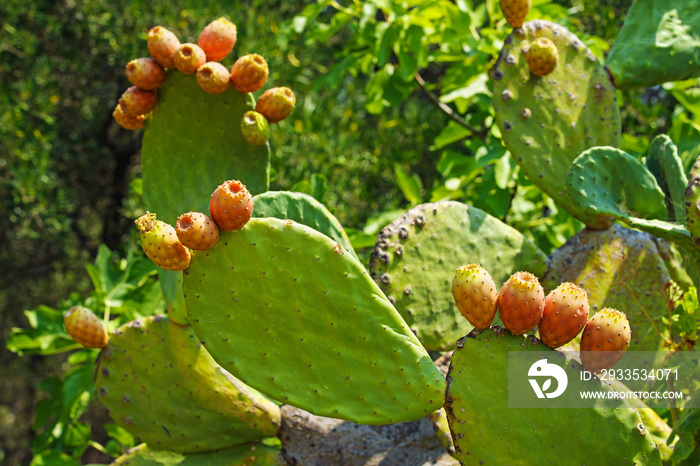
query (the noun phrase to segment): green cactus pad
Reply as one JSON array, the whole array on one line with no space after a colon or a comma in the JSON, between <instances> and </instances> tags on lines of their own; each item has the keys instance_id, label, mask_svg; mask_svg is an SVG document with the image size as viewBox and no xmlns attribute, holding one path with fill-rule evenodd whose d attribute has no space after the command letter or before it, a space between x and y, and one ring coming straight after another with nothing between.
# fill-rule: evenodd
<instances>
[{"instance_id":1,"label":"green cactus pad","mask_svg":"<svg viewBox=\"0 0 700 466\"><path fill-rule=\"evenodd\" d=\"M255 107L251 94L242 94L232 89L222 94L215 95L206 93L199 88L194 76L188 76L171 70L164 84L159 88L157 105L144 127L142 147L142 162L144 199L147 209L157 214L160 219L173 225L180 214L190 211L208 212L209 200L215 188L228 179L235 179L243 182L252 194L262 193L269 189L269 174L270 152L269 146L253 146L244 139L240 129L240 122L245 112Z\"/></svg>"},{"instance_id":2,"label":"green cactus pad","mask_svg":"<svg viewBox=\"0 0 700 466\"><path fill-rule=\"evenodd\" d=\"M153 316L130 322L117 330L101 353L97 363L95 384L98 398L108 409L115 422L156 449L183 452L205 451L257 440L276 435L281 420L278 406L253 389L244 385L220 368L202 347L190 326L184 327L171 322L167 317Z\"/></svg>"},{"instance_id":3,"label":"green cactus pad","mask_svg":"<svg viewBox=\"0 0 700 466\"><path fill-rule=\"evenodd\" d=\"M463 464L484 464L522 466L537 464L576 465L582 464L601 465L662 465L659 453L638 414L622 400L598 404L596 408L576 409L571 408L521 409L508 407L509 352L536 352L550 364L555 364L563 368L568 377L567 391L611 391L609 387L596 381L582 381L579 376L582 366L546 346L534 337L515 336L498 326L481 331L475 331L458 341L447 378L446 409L456 449L456 457ZM522 389L530 389L525 379Z\"/></svg>"},{"instance_id":4,"label":"green cactus pad","mask_svg":"<svg viewBox=\"0 0 700 466\"><path fill-rule=\"evenodd\" d=\"M700 76L700 11L696 0L677 0L670 2L651 0L635 0L628 11L624 24L609 53L606 64L613 78L616 87L620 89L654 86L665 82L681 80Z\"/></svg>"},{"instance_id":5,"label":"green cactus pad","mask_svg":"<svg viewBox=\"0 0 700 466\"><path fill-rule=\"evenodd\" d=\"M642 218L666 219L665 195L648 169L630 155L620 150L609 147L595 147L580 154L574 161L567 175L566 182L569 196L579 205L595 214L612 216L621 219L632 217Z\"/></svg>"},{"instance_id":6,"label":"green cactus pad","mask_svg":"<svg viewBox=\"0 0 700 466\"><path fill-rule=\"evenodd\" d=\"M358 258L345 231L336 217L321 203L311 196L301 193L285 191L277 192L271 191L253 197L254 207L253 216L259 218L272 217L282 219L290 219L310 227L336 241L348 252L356 258Z\"/></svg>"},{"instance_id":7,"label":"green cactus pad","mask_svg":"<svg viewBox=\"0 0 700 466\"><path fill-rule=\"evenodd\" d=\"M221 450L184 454L172 452L152 450L144 443L132 449L127 453L121 456L114 461L110 466L278 466L286 464L282 458L278 449L260 443L251 443Z\"/></svg>"},{"instance_id":8,"label":"green cactus pad","mask_svg":"<svg viewBox=\"0 0 700 466\"><path fill-rule=\"evenodd\" d=\"M683 163L678 154L677 148L668 135L659 135L652 140L646 162L646 167L653 174L664 193L667 210L667 217L669 221L685 224L685 198L684 193L688 180L684 172Z\"/></svg>"},{"instance_id":9,"label":"green cactus pad","mask_svg":"<svg viewBox=\"0 0 700 466\"><path fill-rule=\"evenodd\" d=\"M626 313L632 333L630 351L654 351L660 348L663 340L659 331L668 339L668 328L661 320L669 315L663 286L670 280L669 273L654 241L650 235L614 224L612 228L601 231L583 229L550 255L550 267L541 283L547 293L563 282L573 282L586 290L591 307L591 315L605 307L611 307ZM579 335L567 348L578 350Z\"/></svg>"},{"instance_id":10,"label":"green cactus pad","mask_svg":"<svg viewBox=\"0 0 700 466\"><path fill-rule=\"evenodd\" d=\"M370 259L370 272L377 283L427 349L435 351L453 348L455 340L474 328L461 314L454 303L451 286L457 268L467 263L478 263L491 274L498 288L516 271L525 270L541 277L547 269L546 255L516 230L477 208L453 201L436 203L420 205L410 210L381 231Z\"/></svg>"},{"instance_id":11,"label":"green cactus pad","mask_svg":"<svg viewBox=\"0 0 700 466\"><path fill-rule=\"evenodd\" d=\"M612 222L609 217L596 215L572 202L566 193L565 178L575 157L586 149L596 146L619 146L621 137L621 122L614 89L604 69L591 52L576 36L561 26L546 21L537 20L526 23L509 35L501 52L493 74L494 84L494 107L504 143L529 179L571 214L593 228L605 228ZM526 51L530 43L540 37L546 37L554 42L559 52L559 66L545 78L531 75L526 62Z\"/></svg>"},{"instance_id":12,"label":"green cactus pad","mask_svg":"<svg viewBox=\"0 0 700 466\"><path fill-rule=\"evenodd\" d=\"M291 220L252 218L242 230L222 233L217 244L207 251L196 253L185 275L184 289L189 318L199 338L219 364L234 375L272 398L318 415L343 419L362 424L385 424L417 419L442 407L445 381L418 340L358 261L325 235Z\"/></svg>"}]
</instances>

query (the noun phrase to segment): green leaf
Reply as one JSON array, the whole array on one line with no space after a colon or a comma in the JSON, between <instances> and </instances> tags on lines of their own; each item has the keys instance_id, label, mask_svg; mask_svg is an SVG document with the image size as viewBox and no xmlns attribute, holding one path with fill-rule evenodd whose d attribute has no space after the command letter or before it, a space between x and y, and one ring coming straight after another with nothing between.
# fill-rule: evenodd
<instances>
[{"instance_id":1,"label":"green leaf","mask_svg":"<svg viewBox=\"0 0 700 466\"><path fill-rule=\"evenodd\" d=\"M30 464L30 466L79 466L79 462L74 458L62 452L50 450L52 451L46 451L39 454L35 455Z\"/></svg>"},{"instance_id":2,"label":"green leaf","mask_svg":"<svg viewBox=\"0 0 700 466\"><path fill-rule=\"evenodd\" d=\"M472 134L472 132L464 127L454 122L449 122L448 124L434 140L433 144L430 146L430 150L439 150L453 143L463 140Z\"/></svg>"},{"instance_id":3,"label":"green leaf","mask_svg":"<svg viewBox=\"0 0 700 466\"><path fill-rule=\"evenodd\" d=\"M40 306L36 309L24 311L25 315L30 325L30 329L13 328L7 343L8 349L21 355L30 354L37 354L46 355L59 353L81 347L65 332L62 312L47 306Z\"/></svg>"},{"instance_id":4,"label":"green leaf","mask_svg":"<svg viewBox=\"0 0 700 466\"><path fill-rule=\"evenodd\" d=\"M412 205L416 205L422 203L422 197L421 192L423 187L420 179L417 174L409 175L398 163L394 163L394 169L395 177L398 185L405 197Z\"/></svg>"},{"instance_id":5,"label":"green leaf","mask_svg":"<svg viewBox=\"0 0 700 466\"><path fill-rule=\"evenodd\" d=\"M477 75L469 81L467 85L440 97L440 101L447 103L452 102L458 99L470 99L477 94L491 95L487 85L489 77L484 73L482 73Z\"/></svg>"},{"instance_id":6,"label":"green leaf","mask_svg":"<svg viewBox=\"0 0 700 466\"><path fill-rule=\"evenodd\" d=\"M328 188L327 179L325 175L317 173L311 175L310 185L311 187L311 196L315 198L318 202L323 202L323 198L324 198Z\"/></svg>"},{"instance_id":7,"label":"green leaf","mask_svg":"<svg viewBox=\"0 0 700 466\"><path fill-rule=\"evenodd\" d=\"M104 428L108 435L113 439L123 448L129 448L135 446L135 437L122 427L114 423L109 423L104 425Z\"/></svg>"}]
</instances>

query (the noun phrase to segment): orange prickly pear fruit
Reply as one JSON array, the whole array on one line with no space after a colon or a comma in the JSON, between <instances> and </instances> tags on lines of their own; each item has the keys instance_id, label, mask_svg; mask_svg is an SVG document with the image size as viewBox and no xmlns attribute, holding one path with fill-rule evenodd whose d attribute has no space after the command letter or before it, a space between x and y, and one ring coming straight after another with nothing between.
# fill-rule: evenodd
<instances>
[{"instance_id":1,"label":"orange prickly pear fruit","mask_svg":"<svg viewBox=\"0 0 700 466\"><path fill-rule=\"evenodd\" d=\"M544 37L540 37L530 44L526 57L528 66L531 72L538 76L545 76L551 73L557 66L559 54L556 45L549 39Z\"/></svg>"},{"instance_id":2,"label":"orange prickly pear fruit","mask_svg":"<svg viewBox=\"0 0 700 466\"><path fill-rule=\"evenodd\" d=\"M134 116L126 115L120 105L117 105L113 112L113 117L118 124L124 128L128 130L137 130L143 128L145 120L145 115L140 115Z\"/></svg>"},{"instance_id":3,"label":"orange prickly pear fruit","mask_svg":"<svg viewBox=\"0 0 700 466\"><path fill-rule=\"evenodd\" d=\"M196 250L206 250L213 246L218 241L219 235L219 229L211 217L199 212L190 212L180 216L176 223L176 232L179 239L186 247Z\"/></svg>"},{"instance_id":4,"label":"orange prickly pear fruit","mask_svg":"<svg viewBox=\"0 0 700 466\"><path fill-rule=\"evenodd\" d=\"M174 68L173 55L181 45L179 40L176 35L167 29L157 25L148 32L147 46L150 54L160 65L166 68Z\"/></svg>"},{"instance_id":5,"label":"orange prickly pear fruit","mask_svg":"<svg viewBox=\"0 0 700 466\"><path fill-rule=\"evenodd\" d=\"M267 63L263 57L257 54L249 54L241 57L233 64L231 71L231 80L235 89L242 93L249 92L255 92L264 86L267 81L269 74L269 68Z\"/></svg>"},{"instance_id":6,"label":"orange prickly pear fruit","mask_svg":"<svg viewBox=\"0 0 700 466\"><path fill-rule=\"evenodd\" d=\"M126 73L127 77L132 84L137 87L144 90L152 90L157 88L165 81L166 77L165 69L153 59L144 57L132 60L126 65Z\"/></svg>"},{"instance_id":7,"label":"orange prickly pear fruit","mask_svg":"<svg viewBox=\"0 0 700 466\"><path fill-rule=\"evenodd\" d=\"M222 17L212 22L205 27L200 35L198 42L199 47L205 52L207 61L220 61L227 57L235 45L237 37L237 29L235 25L227 19Z\"/></svg>"},{"instance_id":8,"label":"orange prickly pear fruit","mask_svg":"<svg viewBox=\"0 0 700 466\"><path fill-rule=\"evenodd\" d=\"M515 272L501 288L498 297L499 314L506 328L514 334L519 335L527 332L535 327L542 317L545 298L543 289L536 276L528 272Z\"/></svg>"},{"instance_id":9,"label":"orange prickly pear fruit","mask_svg":"<svg viewBox=\"0 0 700 466\"><path fill-rule=\"evenodd\" d=\"M270 123L276 123L288 117L294 109L296 101L293 91L287 87L275 87L264 92L257 102L255 110L265 116Z\"/></svg>"},{"instance_id":10,"label":"orange prickly pear fruit","mask_svg":"<svg viewBox=\"0 0 700 466\"><path fill-rule=\"evenodd\" d=\"M102 348L106 346L108 342L108 336L105 328L100 320L91 310L81 306L75 306L64 313L64 324L68 334L70 335L72 339L86 348Z\"/></svg>"},{"instance_id":11,"label":"orange prickly pear fruit","mask_svg":"<svg viewBox=\"0 0 700 466\"><path fill-rule=\"evenodd\" d=\"M625 314L615 309L609 308L604 308L593 316L587 323L583 331L580 346L581 363L587 371L597 373L613 367L623 357L624 353L630 346L631 334L630 326Z\"/></svg>"},{"instance_id":12,"label":"orange prickly pear fruit","mask_svg":"<svg viewBox=\"0 0 700 466\"><path fill-rule=\"evenodd\" d=\"M180 271L186 269L189 265L191 258L190 252L182 243L178 238L175 228L168 224L157 219L155 214L148 212L135 221L140 231L141 241L143 249L149 259L162 268L167 270Z\"/></svg>"},{"instance_id":13,"label":"orange prickly pear fruit","mask_svg":"<svg viewBox=\"0 0 700 466\"><path fill-rule=\"evenodd\" d=\"M189 75L195 74L198 68L206 63L206 55L202 49L198 45L190 43L186 43L181 45L173 55L174 67L184 74Z\"/></svg>"},{"instance_id":14,"label":"orange prickly pear fruit","mask_svg":"<svg viewBox=\"0 0 700 466\"><path fill-rule=\"evenodd\" d=\"M518 28L522 26L529 11L531 4L531 0L499 0L500 6L506 20L511 27Z\"/></svg>"},{"instance_id":15,"label":"orange prickly pear fruit","mask_svg":"<svg viewBox=\"0 0 700 466\"><path fill-rule=\"evenodd\" d=\"M129 116L135 117L139 115L143 115L151 111L156 106L157 98L155 91L141 89L135 86L131 86L124 92L119 100L119 105L125 114Z\"/></svg>"},{"instance_id":16,"label":"orange prickly pear fruit","mask_svg":"<svg viewBox=\"0 0 700 466\"><path fill-rule=\"evenodd\" d=\"M196 79L200 88L206 92L213 94L219 94L228 90L231 84L229 71L225 66L217 62L207 62L196 70Z\"/></svg>"},{"instance_id":17,"label":"orange prickly pear fruit","mask_svg":"<svg viewBox=\"0 0 700 466\"><path fill-rule=\"evenodd\" d=\"M253 210L253 203L252 196L245 186L240 181L234 180L229 180L220 185L213 193L210 200L210 214L220 229L225 231L240 230L250 220Z\"/></svg>"},{"instance_id":18,"label":"orange prickly pear fruit","mask_svg":"<svg viewBox=\"0 0 700 466\"><path fill-rule=\"evenodd\" d=\"M478 264L467 264L458 268L452 283L452 292L455 303L462 314L475 328L482 329L488 328L494 320L496 313L498 292L493 279L488 272Z\"/></svg>"},{"instance_id":19,"label":"orange prickly pear fruit","mask_svg":"<svg viewBox=\"0 0 700 466\"><path fill-rule=\"evenodd\" d=\"M586 291L572 283L562 283L554 290L549 293L545 299L542 319L539 323L539 336L541 341L552 348L557 348L564 345L572 340L579 334L586 324L589 313L589 304Z\"/></svg>"}]
</instances>

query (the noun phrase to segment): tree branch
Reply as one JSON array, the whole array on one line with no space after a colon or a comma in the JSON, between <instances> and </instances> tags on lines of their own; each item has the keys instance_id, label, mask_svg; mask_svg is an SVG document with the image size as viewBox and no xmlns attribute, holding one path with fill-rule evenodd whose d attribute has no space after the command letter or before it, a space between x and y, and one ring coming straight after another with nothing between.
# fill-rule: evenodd
<instances>
[{"instance_id":1,"label":"tree branch","mask_svg":"<svg viewBox=\"0 0 700 466\"><path fill-rule=\"evenodd\" d=\"M427 89L425 81L418 72L414 76L415 81L423 92L433 104L439 108L442 112L455 122L468 130L484 142L485 142L488 131L487 127L476 128L471 125L454 111L447 105L439 100L437 96Z\"/></svg>"}]
</instances>

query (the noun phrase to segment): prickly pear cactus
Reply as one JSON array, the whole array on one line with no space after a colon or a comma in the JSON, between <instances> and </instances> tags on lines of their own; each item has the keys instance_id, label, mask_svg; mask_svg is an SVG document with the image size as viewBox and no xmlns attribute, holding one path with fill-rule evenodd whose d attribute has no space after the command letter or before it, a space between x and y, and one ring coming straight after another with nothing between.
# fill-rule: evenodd
<instances>
[{"instance_id":1,"label":"prickly pear cactus","mask_svg":"<svg viewBox=\"0 0 700 466\"><path fill-rule=\"evenodd\" d=\"M253 195L269 190L269 174L270 152L269 145L255 146L248 143L242 135L239 124L245 112L255 107L252 95L240 93L232 89L220 95L207 94L198 87L195 77L170 70L165 83L158 89L158 102L144 129L142 147L142 163L145 207L167 223L174 224L179 215L189 211L208 212L208 203L212 192L225 179L239 179Z\"/></svg>"},{"instance_id":2,"label":"prickly pear cactus","mask_svg":"<svg viewBox=\"0 0 700 466\"><path fill-rule=\"evenodd\" d=\"M652 236L646 233L625 228L615 223L612 228L601 231L583 229L550 255L550 267L542 282L547 293L563 282L570 282L586 289L592 314L605 307L623 310L630 322L632 337L630 349L634 351L654 351L660 348L663 340L661 334L668 338L668 328L662 324L662 318L669 315L663 287L671 278ZM576 343L572 347L578 349ZM580 341L580 336L574 342Z\"/></svg>"},{"instance_id":3,"label":"prickly pear cactus","mask_svg":"<svg viewBox=\"0 0 700 466\"><path fill-rule=\"evenodd\" d=\"M476 331L459 340L451 362L446 397L446 409L456 449L456 456L462 464L527 465L536 464L661 465L659 452L637 413L621 399L609 405L588 409L556 408L535 410L508 408L509 352L538 352L550 364L555 364L563 369L568 377L567 391L610 391L609 387L596 381L582 381L579 377L581 366L547 347L534 337L515 336L499 327Z\"/></svg>"},{"instance_id":4,"label":"prickly pear cactus","mask_svg":"<svg viewBox=\"0 0 700 466\"><path fill-rule=\"evenodd\" d=\"M152 450L145 444L141 444L115 460L110 466L216 466L220 465L233 466L280 466L285 464L280 455L279 450L260 443L251 443L221 450L187 454L181 454L173 452Z\"/></svg>"},{"instance_id":5,"label":"prickly pear cactus","mask_svg":"<svg viewBox=\"0 0 700 466\"><path fill-rule=\"evenodd\" d=\"M628 217L666 219L665 195L657 183L655 178L646 168L633 157L621 150L609 147L595 147L581 153L573 162L566 178L567 189L570 197L581 206L597 215L610 215L616 218L624 219Z\"/></svg>"},{"instance_id":6,"label":"prickly pear cactus","mask_svg":"<svg viewBox=\"0 0 700 466\"><path fill-rule=\"evenodd\" d=\"M620 89L653 86L669 81L675 81L700 76L700 12L696 0L678 0L671 2L652 0L635 0L629 9L623 26L611 49L605 64L612 76L616 87Z\"/></svg>"},{"instance_id":7,"label":"prickly pear cactus","mask_svg":"<svg viewBox=\"0 0 700 466\"><path fill-rule=\"evenodd\" d=\"M583 151L594 146L620 146L621 122L614 89L604 69L591 52L575 35L559 25L541 20L527 22L509 35L501 52L493 74L494 84L494 107L504 143L529 179L571 214L593 228L606 228L612 221L607 216L593 215L568 198L565 187L566 174L575 157ZM539 77L531 74L526 63L527 50L532 42L542 36L553 41L559 52L559 65L549 76Z\"/></svg>"},{"instance_id":8,"label":"prickly pear cactus","mask_svg":"<svg viewBox=\"0 0 700 466\"><path fill-rule=\"evenodd\" d=\"M381 231L371 256L370 267L371 275L427 349L436 351L453 348L455 340L473 328L460 312L454 303L451 287L456 269L464 264L478 263L491 274L498 289L516 270L527 270L539 276L543 275L547 268L546 256L519 232L477 208L453 201L419 205L410 210Z\"/></svg>"},{"instance_id":9,"label":"prickly pear cactus","mask_svg":"<svg viewBox=\"0 0 700 466\"><path fill-rule=\"evenodd\" d=\"M444 380L419 341L357 260L330 238L291 220L253 218L242 230L222 233L217 244L207 251L195 253L184 283L185 299L190 321L203 345L227 371L273 398L318 415L343 419L362 424L385 424L417 419L441 407L444 401Z\"/></svg>"},{"instance_id":10,"label":"prickly pear cactus","mask_svg":"<svg viewBox=\"0 0 700 466\"><path fill-rule=\"evenodd\" d=\"M255 207L252 215L259 218L272 217L282 219L290 219L310 227L336 241L349 253L357 258L356 254L344 229L336 217L321 203L311 196L301 193L285 191L277 192L273 190L253 197Z\"/></svg>"},{"instance_id":11,"label":"prickly pear cactus","mask_svg":"<svg viewBox=\"0 0 700 466\"><path fill-rule=\"evenodd\" d=\"M253 389L246 386L221 369L207 353L190 327L177 325L164 316L154 316L133 321L119 328L102 351L96 367L95 387L99 399L107 408L114 421L155 449L182 452L206 451L275 436L280 423L280 412L278 406Z\"/></svg>"},{"instance_id":12,"label":"prickly pear cactus","mask_svg":"<svg viewBox=\"0 0 700 466\"><path fill-rule=\"evenodd\" d=\"M646 166L656 179L658 184L664 193L667 211L667 217L669 221L681 224L685 224L684 192L688 182L683 166L683 162L678 155L677 148L668 135L659 135L652 140L646 162Z\"/></svg>"}]
</instances>

